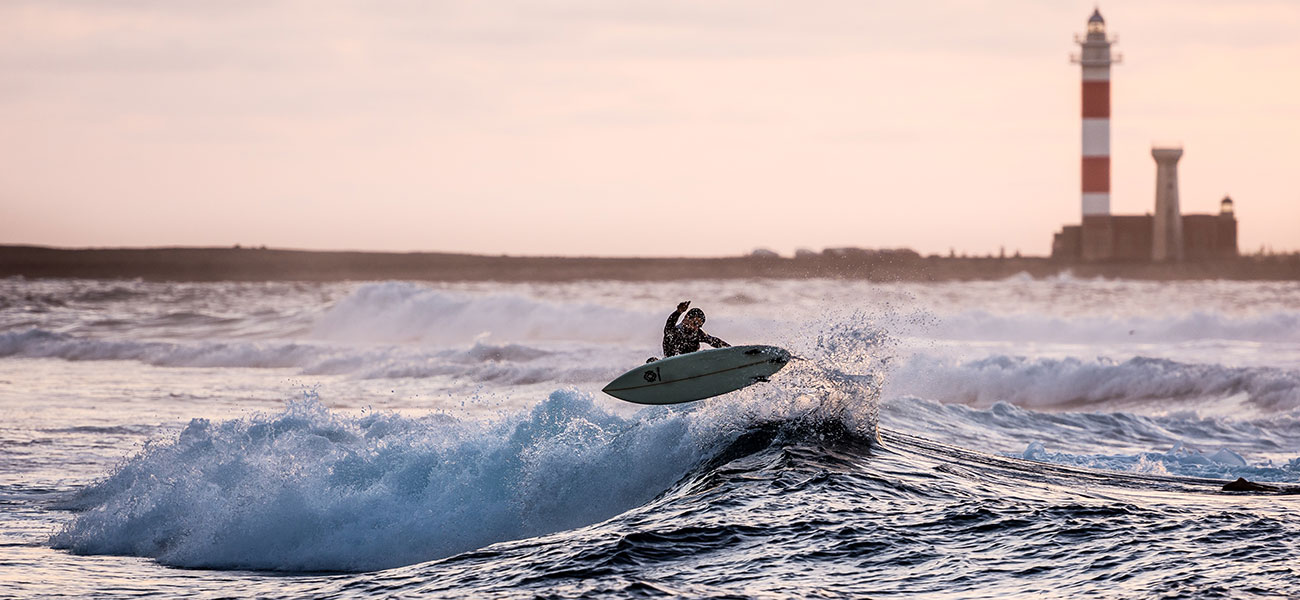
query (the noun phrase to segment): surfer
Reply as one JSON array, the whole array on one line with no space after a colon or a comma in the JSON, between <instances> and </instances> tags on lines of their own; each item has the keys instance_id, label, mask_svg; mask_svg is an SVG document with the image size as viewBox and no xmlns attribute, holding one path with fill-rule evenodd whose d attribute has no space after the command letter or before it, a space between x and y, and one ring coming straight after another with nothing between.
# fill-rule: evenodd
<instances>
[{"instance_id":1,"label":"surfer","mask_svg":"<svg viewBox=\"0 0 1300 600\"><path fill-rule=\"evenodd\" d=\"M679 303L675 311L668 317L664 330L662 347L665 358L677 355L698 351L701 343L706 343L716 348L729 347L728 343L718 338L708 335L701 328L705 320L705 313L700 308L691 308L687 310L690 304L690 300ZM685 310L685 315L680 325L676 322Z\"/></svg>"}]
</instances>

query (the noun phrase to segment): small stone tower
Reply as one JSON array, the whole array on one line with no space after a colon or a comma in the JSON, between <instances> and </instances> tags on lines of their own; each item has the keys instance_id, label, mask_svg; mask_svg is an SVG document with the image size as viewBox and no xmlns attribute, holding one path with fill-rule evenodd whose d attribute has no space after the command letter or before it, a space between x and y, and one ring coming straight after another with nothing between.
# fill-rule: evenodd
<instances>
[{"instance_id":1,"label":"small stone tower","mask_svg":"<svg viewBox=\"0 0 1300 600\"><path fill-rule=\"evenodd\" d=\"M1165 148L1153 147L1152 155L1157 164L1156 198L1152 244L1152 260L1159 262L1184 260L1182 216L1180 211L1177 172L1177 164L1183 153L1182 148Z\"/></svg>"}]
</instances>

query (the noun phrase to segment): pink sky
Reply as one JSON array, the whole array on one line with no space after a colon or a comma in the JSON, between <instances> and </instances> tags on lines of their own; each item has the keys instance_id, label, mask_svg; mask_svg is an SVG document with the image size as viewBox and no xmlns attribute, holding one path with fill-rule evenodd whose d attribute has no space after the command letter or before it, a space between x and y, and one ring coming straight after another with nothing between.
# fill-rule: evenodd
<instances>
[{"instance_id":1,"label":"pink sky","mask_svg":"<svg viewBox=\"0 0 1300 600\"><path fill-rule=\"evenodd\" d=\"M298 248L582 255L735 255L755 248L910 247L926 253L1049 252L1052 232L1079 219L1080 69L1067 60L1095 4L1051 1L965 2L554 0L541 2L95 1L9 0L0 7L0 242L64 246L257 245ZM1224 193L1236 199L1241 251L1300 248L1300 2L1129 1L1100 8L1125 60L1112 75L1112 212L1149 213L1155 200L1151 143L1181 143L1180 181L1183 212L1215 212Z\"/></svg>"}]
</instances>

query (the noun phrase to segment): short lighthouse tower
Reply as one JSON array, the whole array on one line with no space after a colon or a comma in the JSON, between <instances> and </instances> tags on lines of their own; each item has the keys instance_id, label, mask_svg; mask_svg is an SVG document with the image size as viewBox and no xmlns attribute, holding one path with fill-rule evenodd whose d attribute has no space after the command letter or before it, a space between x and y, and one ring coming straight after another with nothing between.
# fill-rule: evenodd
<instances>
[{"instance_id":1,"label":"short lighthouse tower","mask_svg":"<svg viewBox=\"0 0 1300 600\"><path fill-rule=\"evenodd\" d=\"M1082 66L1082 154L1081 177L1081 207L1083 216L1110 214L1110 66L1121 61L1119 56L1112 57L1110 46L1117 40L1107 37L1104 20L1098 9L1089 17L1086 35L1081 39L1076 33L1075 42L1081 46L1081 53L1072 57L1072 61Z\"/></svg>"},{"instance_id":2,"label":"short lighthouse tower","mask_svg":"<svg viewBox=\"0 0 1300 600\"><path fill-rule=\"evenodd\" d=\"M1152 148L1152 155L1157 164L1157 177L1155 215L1153 221L1153 246L1152 259L1159 262L1166 261L1182 261L1184 257L1183 218L1180 207L1178 188L1177 164L1183 153L1182 148L1157 148Z\"/></svg>"}]
</instances>

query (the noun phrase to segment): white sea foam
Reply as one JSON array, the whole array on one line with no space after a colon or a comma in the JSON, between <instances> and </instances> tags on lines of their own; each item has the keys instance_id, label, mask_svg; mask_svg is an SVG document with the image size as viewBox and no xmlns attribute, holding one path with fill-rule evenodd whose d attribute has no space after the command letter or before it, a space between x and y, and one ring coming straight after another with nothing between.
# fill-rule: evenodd
<instances>
[{"instance_id":1,"label":"white sea foam","mask_svg":"<svg viewBox=\"0 0 1300 600\"><path fill-rule=\"evenodd\" d=\"M1134 454L1074 454L1066 452L1051 452L1043 442L1031 442L1019 456L1028 460L1103 470L1229 480L1243 477L1252 481L1283 482L1294 482L1300 478L1300 457L1278 465L1270 464L1250 465L1244 457L1228 448L1219 448L1213 451L1190 449L1180 442L1175 443L1169 450L1163 452L1153 451Z\"/></svg>"},{"instance_id":2,"label":"white sea foam","mask_svg":"<svg viewBox=\"0 0 1300 600\"><path fill-rule=\"evenodd\" d=\"M1022 271L1005 278L1001 281L1008 283L1026 283L1041 282L1074 283L1103 282L1110 281L1106 278L1101 276L1091 277L1077 277L1070 269L1066 269L1040 278L1035 277L1026 271Z\"/></svg>"}]
</instances>

